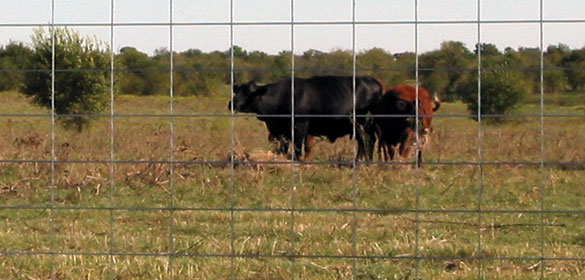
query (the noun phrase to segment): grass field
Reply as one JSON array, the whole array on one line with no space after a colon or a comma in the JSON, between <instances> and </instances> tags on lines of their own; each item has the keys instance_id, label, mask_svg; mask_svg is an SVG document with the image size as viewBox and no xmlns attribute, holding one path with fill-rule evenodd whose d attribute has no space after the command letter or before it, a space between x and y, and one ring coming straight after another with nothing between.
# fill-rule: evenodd
<instances>
[{"instance_id":1,"label":"grass field","mask_svg":"<svg viewBox=\"0 0 585 280\"><path fill-rule=\"evenodd\" d=\"M543 275L548 279L583 279L585 275L585 179L585 118L556 116L544 118L544 155L541 151L541 117L514 117L499 125L480 124L467 117L454 115L467 113L463 103L445 103L433 123L435 131L423 152L425 164L419 170L403 161L393 165L375 164L359 165L325 163L329 161L351 163L354 147L348 138L332 144L322 139L314 150L314 164L291 165L286 158L271 154L266 129L255 117L176 117L173 126L174 165L170 167L171 133L168 116L151 116L169 113L169 98L118 96L114 105L118 115L148 114L148 117L128 116L114 118L114 157L117 162L110 175L110 118L98 118L92 127L80 133L56 126L55 156L59 161L51 171L51 119L43 116L0 117L0 249L0 279L47 279L53 272L56 279L167 279L263 279L400 279L535 279ZM228 114L226 93L216 97L177 98L173 105L177 114ZM2 92L1 114L47 114L16 93ZM547 114L585 114L584 106L546 106ZM539 106L529 104L519 109L521 113L539 114ZM233 122L234 156L241 164L230 167ZM543 156L547 165L539 165ZM547 260L540 266L540 256Z\"/></svg>"}]
</instances>

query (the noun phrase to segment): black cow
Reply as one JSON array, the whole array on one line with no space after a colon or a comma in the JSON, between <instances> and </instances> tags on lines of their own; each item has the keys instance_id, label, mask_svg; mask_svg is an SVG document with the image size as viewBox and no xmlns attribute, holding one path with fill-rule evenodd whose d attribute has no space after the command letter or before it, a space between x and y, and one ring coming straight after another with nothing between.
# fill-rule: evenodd
<instances>
[{"instance_id":1,"label":"black cow","mask_svg":"<svg viewBox=\"0 0 585 280\"><path fill-rule=\"evenodd\" d=\"M305 144L305 160L310 160L311 136L325 136L332 142L341 137L353 134L353 121L352 116L354 100L353 95L353 76L316 76L309 78L294 78L294 85L294 147L294 159L301 159L302 144ZM269 131L269 139L277 140L282 144L280 149L285 152L288 148L288 143L291 138L291 79L285 79L274 83L258 87L254 82L234 86L233 108L239 112L254 113L258 114L258 119L265 122ZM380 80L367 76L357 76L355 82L355 111L357 115L365 115L373 110L378 103L384 91L384 85ZM373 154L373 141L375 141L375 128L367 125L365 116L356 118L358 126L356 136L358 143L358 158L371 159ZM363 136L366 136L368 147L364 146ZM322 115L335 115L330 117L323 117ZM263 116L265 115L283 115L281 116ZM232 104L227 104L230 109ZM309 115L320 115L312 117Z\"/></svg>"}]
</instances>

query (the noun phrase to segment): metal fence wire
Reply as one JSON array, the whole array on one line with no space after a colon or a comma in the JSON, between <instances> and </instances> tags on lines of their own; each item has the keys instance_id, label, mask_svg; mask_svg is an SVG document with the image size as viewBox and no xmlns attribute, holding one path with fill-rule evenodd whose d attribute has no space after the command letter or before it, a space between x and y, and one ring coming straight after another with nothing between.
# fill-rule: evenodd
<instances>
[{"instance_id":1,"label":"metal fence wire","mask_svg":"<svg viewBox=\"0 0 585 280\"><path fill-rule=\"evenodd\" d=\"M466 277L481 279L492 277L494 262L528 263L529 277L545 279L550 273L553 279L559 276L547 269L551 263L576 262L582 270L585 256L578 253L550 254L547 242L552 238L546 233L554 215L585 215L585 209L547 208L548 169L560 167L570 170L581 170L585 165L584 161L547 161L546 119L574 118L583 123L584 114L545 111L545 70L543 25L548 24L585 24L585 19L568 19L548 20L543 18L543 0L538 0L539 19L519 20L482 20L481 0L476 1L476 18L467 20L419 20L419 0L412 0L414 20L356 21L356 0L351 1L351 21L299 21L295 19L295 0L290 0L290 21L234 21L234 0L229 0L229 22L174 22L174 0L158 1L158 5L169 5L169 21L120 23L115 21L115 0L110 1L110 23L59 23L55 21L55 0L51 0L51 23L41 24L0 22L0 28L17 28L100 27L109 28L110 69L62 70L56 65L54 36L52 41L51 92L52 107L47 115L15 112L0 112L0 120L50 120L50 155L45 159L0 158L1 166L41 165L50 167L49 200L36 205L19 202L0 205L0 211L42 211L48 214L47 234L50 238L47 248L30 250L7 245L0 249L0 258L41 256L49 259L51 279L68 278L59 272L66 263L65 258L82 257L99 257L108 259L100 277L119 279L118 262L134 257L164 259L164 278L184 279L187 272L180 269L183 261L218 260L215 277L233 279L261 279L262 271L251 272L241 264L258 260L279 261L285 264L271 276L293 279L313 278L305 271L307 265L331 272L335 277L357 279L439 279L426 271L432 262L437 262L442 272L463 268L460 262L467 263L466 269L473 270ZM229 72L230 87L235 86L237 73L255 71L281 71L274 69L236 68L234 52L234 27L281 26L290 27L290 72L293 79L301 69L295 66L296 27L301 26L320 26L351 25L352 69L308 69L313 70L350 70L353 77L353 139L357 134L355 104L356 78L361 71L414 71L417 98L420 85L419 73L427 71L466 71L477 75L477 102L480 108L476 115L464 113L446 113L432 116L438 120L477 119L477 131L468 142L476 142L476 160L443 160L418 162L418 157L403 161L390 161L324 160L296 162L292 153L288 158L276 160L243 159L237 154L236 123L251 116L236 113L232 102L228 112L206 113L176 112L174 75L179 72ZM511 68L515 71L538 71L540 76L538 111L513 114L485 114L481 112L482 75L493 68L482 66L482 52L476 52L477 68L441 68L431 69L419 67L420 27L426 25L455 25L476 26L477 44L483 43L482 28L494 24L509 26L524 24L539 24L539 68ZM369 69L357 67L356 27L369 26L414 26L415 68ZM57 115L55 104L55 74L90 70L109 73L110 112L95 114L75 114ZM178 27L208 27L222 26L229 28L229 69L186 69L175 66L174 30ZM118 69L115 62L115 32L117 27L146 27L168 28L169 69ZM115 96L115 74L136 71L164 71L169 73L168 108L166 113L151 113L133 114L117 111ZM538 160L491 160L484 148L486 120L491 118L538 119L539 135ZM90 117L109 120L109 153L101 159L71 159L58 157L58 118ZM537 206L512 208L486 206L486 169L496 167L538 168ZM186 159L178 154L177 121L229 118L229 145L229 157L221 159L202 158ZM68 205L59 203L58 166L95 165L108 165L108 202L104 205ZM148 120L163 119L168 125L168 154L161 159L117 158L117 123L130 119ZM226 206L190 206L177 202L177 197L185 194L176 191L177 169L204 166L223 166L229 170ZM115 178L119 168L136 165L168 165L168 185L166 202L154 206L134 205L126 206L117 202L125 199ZM474 201L460 202L461 208L430 208L423 204L424 194L423 183L433 180L423 169L436 167L447 168L470 167L474 169ZM239 207L238 172L241 165L253 168L278 166L287 169L286 195L278 206ZM348 204L342 207L301 206L298 199L303 172L308 168L328 169L339 168L350 173ZM531 245L537 251L533 254L501 256L486 250L485 235L487 231L510 225L493 224L493 215L536 216L538 222L525 224L538 229ZM119 228L128 226L117 218L122 213L167 213L166 219L157 222L166 224L166 235L155 238L167 240L167 251L145 250L139 252L118 249ZM328 217L335 215L349 215L348 248L331 253L303 253L307 246L323 246L323 243L306 244L299 241L299 219L312 214ZM106 250L95 251L78 248L59 248L58 234L68 230L58 221L64 212L107 213ZM360 170L364 168L380 168L383 172L408 173L413 190L410 197L388 197L389 200L408 200L413 204L400 208L401 202L377 207L360 202ZM364 253L361 242L375 242L362 234L372 225L359 221L365 215L403 215L404 223L412 224L412 241L405 236L400 242L410 242L410 252L384 251L380 254ZM286 233L273 243L289 242L286 250L252 252L241 250L243 233L238 231L238 220L249 213L267 218L273 214L285 214ZM196 223L201 216L215 213L228 216L216 222L226 225L222 233L228 241L227 250L217 252L190 250L176 246L178 238L196 239L179 227L178 220L188 215L188 223ZM473 247L470 254L426 250L428 235L425 225L443 222L454 234L464 226L475 231L475 240L467 240L466 247ZM304 115L295 115L293 110L292 115L266 115L265 118L290 118L293 148L295 117L308 117ZM385 267L400 266L398 274L390 275L383 269L369 271L378 262L384 262ZM467 216L473 218L452 221L432 219L437 215ZM1 68L0 72L31 72L44 70L27 69L11 70ZM275 231L281 230L268 223L264 228L255 230ZM421 150L421 140L416 133L416 151ZM386 229L397 232L406 231L405 227ZM348 268L347 275L340 269L340 265ZM150 247L153 240L146 240L145 247ZM417 120L422 116L415 105ZM442 236L432 236L440 243ZM310 115L315 118L333 115ZM415 166L405 172L402 167ZM294 92L295 84L291 78L291 87ZM219 236L203 236L209 240ZM358 154L354 144L352 154ZM569 68L583 71L582 67ZM576 240L577 247L584 244ZM547 70L568 70L556 68Z\"/></svg>"}]
</instances>

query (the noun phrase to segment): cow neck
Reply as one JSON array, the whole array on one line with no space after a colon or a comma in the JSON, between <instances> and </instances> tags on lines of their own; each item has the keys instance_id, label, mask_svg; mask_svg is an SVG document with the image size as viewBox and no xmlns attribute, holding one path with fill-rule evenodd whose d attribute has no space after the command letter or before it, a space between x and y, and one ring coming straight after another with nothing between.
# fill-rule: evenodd
<instances>
[{"instance_id":1,"label":"cow neck","mask_svg":"<svg viewBox=\"0 0 585 280\"><path fill-rule=\"evenodd\" d=\"M258 95L257 105L258 105L256 109L258 114L288 114L290 110L286 108L281 108L284 106L281 104L289 104L286 102L290 97L290 96L281 92L277 90L268 88L266 86L259 90L263 91ZM285 100L282 99L285 98Z\"/></svg>"}]
</instances>

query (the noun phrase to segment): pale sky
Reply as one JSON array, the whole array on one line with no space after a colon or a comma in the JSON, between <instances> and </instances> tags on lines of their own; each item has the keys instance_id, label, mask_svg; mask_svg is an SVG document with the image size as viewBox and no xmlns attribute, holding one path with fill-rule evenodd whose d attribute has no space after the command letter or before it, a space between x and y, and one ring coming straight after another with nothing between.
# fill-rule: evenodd
<instances>
[{"instance_id":1,"label":"pale sky","mask_svg":"<svg viewBox=\"0 0 585 280\"><path fill-rule=\"evenodd\" d=\"M415 51L415 10L414 0L356 0L356 22L372 22L387 21L391 24L356 24L356 51L379 47L393 53ZM209 51L230 49L230 29L228 25L230 17L230 0L173 0L173 23L205 23L205 25L173 27L173 50L180 51L193 48ZM477 23L463 23L441 24L432 21L476 21L478 11L477 0L418 0L418 21L419 51L424 52L437 49L443 41L461 41L471 50L477 41ZM114 51L130 45L144 52L151 53L158 48L170 48L169 34L170 10L169 0L114 0L114 23L136 23L163 24L158 26L115 26L114 31ZM585 48L585 0L543 0L543 20L575 20L580 22L562 23L543 23L544 45L563 43L573 48ZM51 22L51 0L0 0L0 45L7 44L10 40L30 43L30 37L35 24L46 24ZM55 22L59 24L104 24L104 26L72 27L85 35L91 35L110 43L110 0L55 0ZM296 25L294 31L294 42L295 54L310 49L325 51L337 49L352 50L352 24L321 24L317 25ZM234 43L248 50L259 50L272 54L291 49L291 26L286 24L260 25L234 25ZM481 42L494 43L501 51L506 47L538 47L540 43L540 26L538 22L526 23L481 23ZM274 23L291 22L291 0L234 0L234 23L267 22ZM352 22L352 0L294 0L294 22ZM539 20L540 0L481 0L480 5L481 20ZM214 26L209 23L220 23L224 25Z\"/></svg>"}]
</instances>

